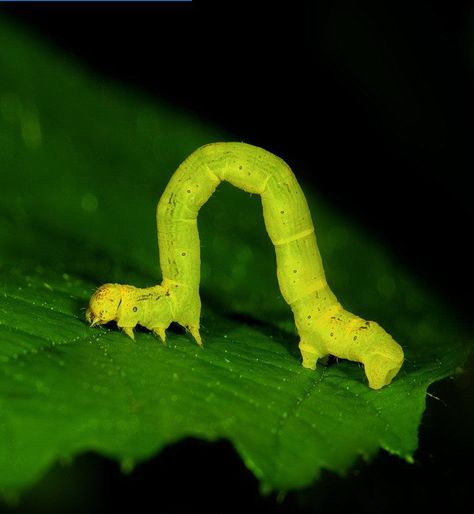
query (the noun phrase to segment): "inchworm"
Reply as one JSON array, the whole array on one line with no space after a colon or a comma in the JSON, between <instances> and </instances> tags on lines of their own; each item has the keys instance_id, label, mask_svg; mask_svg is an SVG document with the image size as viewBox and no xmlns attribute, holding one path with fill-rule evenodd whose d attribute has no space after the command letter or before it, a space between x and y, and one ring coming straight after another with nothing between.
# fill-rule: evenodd
<instances>
[{"instance_id":1,"label":"inchworm","mask_svg":"<svg viewBox=\"0 0 474 514\"><path fill-rule=\"evenodd\" d=\"M221 181L227 181L239 188L261 196L265 226L276 252L277 276L282 295L293 311L295 322L300 339L299 344L304 368L316 369L317 360L330 354L340 358L363 363L370 387L376 390L390 383L402 366L404 355L401 347L376 322L367 321L344 310L327 284L310 213L304 194L290 168L283 160L260 148L242 143L214 143L199 148L182 163L171 178L158 204L157 211L158 240L163 281L160 285L142 289L127 285L103 284L92 296L85 316L92 326L114 321L134 340L133 328L138 324L153 331L165 342L165 331L173 321L190 331L198 344L202 345L199 331L201 304L199 292L200 278L200 244L197 223L198 210L211 196Z\"/></svg>"}]
</instances>

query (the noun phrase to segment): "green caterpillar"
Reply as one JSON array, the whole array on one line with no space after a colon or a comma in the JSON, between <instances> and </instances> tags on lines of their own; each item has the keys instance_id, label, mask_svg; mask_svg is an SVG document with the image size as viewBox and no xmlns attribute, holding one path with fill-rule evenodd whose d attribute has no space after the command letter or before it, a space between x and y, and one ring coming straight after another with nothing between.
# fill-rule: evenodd
<instances>
[{"instance_id":1,"label":"green caterpillar","mask_svg":"<svg viewBox=\"0 0 474 514\"><path fill-rule=\"evenodd\" d=\"M127 285L103 284L92 296L85 318L93 326L113 321L134 340L133 328L138 324L153 331L165 342L165 331L173 321L190 331L197 343L202 346L199 330L201 305L199 293L200 275L200 244L197 223L198 210L211 196L221 181L227 181L239 188L261 196L265 227L275 247L278 281L282 295L293 311L295 322L300 338L299 347L304 368L316 369L317 360L331 354L340 358L363 363L370 387L376 390L390 383L402 366L404 355L401 347L376 322L367 321L344 310L327 284L310 214L305 197L292 171L284 161L263 149L243 143L214 143L199 148L181 164L170 180L158 204L157 211L158 239L163 280L160 285L142 289Z\"/></svg>"}]
</instances>

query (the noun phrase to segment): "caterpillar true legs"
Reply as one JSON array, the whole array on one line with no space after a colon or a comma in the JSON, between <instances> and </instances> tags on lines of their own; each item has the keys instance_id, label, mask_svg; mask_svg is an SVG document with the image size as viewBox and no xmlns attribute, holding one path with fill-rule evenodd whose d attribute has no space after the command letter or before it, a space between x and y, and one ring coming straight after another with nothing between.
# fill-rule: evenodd
<instances>
[{"instance_id":1,"label":"caterpillar true legs","mask_svg":"<svg viewBox=\"0 0 474 514\"><path fill-rule=\"evenodd\" d=\"M197 222L198 210L207 201L221 181L227 181L239 188L261 196L265 226L275 247L278 281L283 297L292 309L300 339L299 346L305 367L315 369L317 360L329 354L342 358L363 363L370 387L376 390L390 383L402 365L404 356L401 347L377 323L366 321L344 310L327 284L310 214L304 195L291 169L278 157L260 148L242 143L214 143L199 148L182 163L173 175L158 204L157 213L158 239L163 280L161 285L143 289L117 284L106 284L100 287L91 298L86 318L93 325L114 321L133 339L133 329L138 324L154 331L164 342L166 330L173 320L189 330L198 344L202 345L199 333L201 304L199 294L200 272L200 246Z\"/></svg>"}]
</instances>

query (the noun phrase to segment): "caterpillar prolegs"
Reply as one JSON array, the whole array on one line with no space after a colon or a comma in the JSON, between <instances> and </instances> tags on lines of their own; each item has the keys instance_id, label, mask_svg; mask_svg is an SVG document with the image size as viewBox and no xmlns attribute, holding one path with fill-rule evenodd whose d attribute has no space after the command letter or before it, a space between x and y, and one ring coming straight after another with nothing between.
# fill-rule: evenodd
<instances>
[{"instance_id":1,"label":"caterpillar prolegs","mask_svg":"<svg viewBox=\"0 0 474 514\"><path fill-rule=\"evenodd\" d=\"M315 369L317 360L330 354L341 358L363 363L370 387L376 390L390 383L402 365L404 357L402 349L376 322L365 320L343 309L327 284L311 217L305 197L292 171L284 161L263 149L243 143L214 143L199 148L180 165L169 182L158 204L157 211L158 240L163 281L160 285L142 289L127 285L103 284L91 297L86 317L92 326L114 321L134 340L133 328L138 324L153 331L165 342L165 331L173 321L190 331L198 344L202 345L199 331L201 304L199 293L200 275L200 244L197 223L198 210L211 196L221 181L227 181L239 188L261 196L265 226L276 252L277 276L282 295L293 311L295 322L300 339L299 345L303 367Z\"/></svg>"}]
</instances>

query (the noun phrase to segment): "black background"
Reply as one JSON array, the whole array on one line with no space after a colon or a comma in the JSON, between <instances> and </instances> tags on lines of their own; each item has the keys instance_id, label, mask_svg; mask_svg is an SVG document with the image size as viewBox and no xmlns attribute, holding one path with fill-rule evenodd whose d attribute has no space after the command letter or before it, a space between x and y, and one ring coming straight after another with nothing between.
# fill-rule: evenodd
<instances>
[{"instance_id":1,"label":"black background","mask_svg":"<svg viewBox=\"0 0 474 514\"><path fill-rule=\"evenodd\" d=\"M239 139L263 147L284 158L331 203L384 241L388 249L424 280L434 293L444 295L463 323L472 324L469 313L472 303L472 175L474 168L472 145L474 66L474 7L467 1L366 2L317 0L279 2L222 0L217 2L167 3L29 3L1 5L0 12L23 23L96 72L133 86L140 92L161 98L223 128ZM431 390L444 401L429 400L413 467L383 453L370 465L360 462L345 479L326 473L313 488L278 499L259 496L257 481L248 473L228 442L212 444L191 440L180 443L124 477L115 463L93 455L82 456L70 466L57 467L19 503L18 511L131 512L395 512L404 509L444 508L457 511L469 510L469 464L473 461L472 432L472 372L452 381L446 380Z\"/></svg>"}]
</instances>

